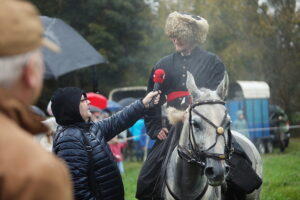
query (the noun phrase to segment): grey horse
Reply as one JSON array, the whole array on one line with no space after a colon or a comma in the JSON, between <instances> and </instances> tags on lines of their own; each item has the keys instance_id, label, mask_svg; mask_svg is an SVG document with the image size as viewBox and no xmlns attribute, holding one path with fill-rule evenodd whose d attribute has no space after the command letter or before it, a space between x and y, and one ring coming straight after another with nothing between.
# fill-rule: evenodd
<instances>
[{"instance_id":1,"label":"grey horse","mask_svg":"<svg viewBox=\"0 0 300 200\"><path fill-rule=\"evenodd\" d=\"M237 132L229 132L228 129L230 118L226 110L224 103L224 99L227 94L228 84L228 77L226 73L223 80L215 91L203 88L199 89L197 88L192 75L188 71L187 81L187 85L193 100L193 104L185 111L179 111L171 110L169 118L172 123L176 123L177 120L182 120L184 124L181 133L178 145L172 152L167 162L167 166L165 176L163 194L165 200L222 200L221 185L225 183L225 179L230 169L226 162L231 150L231 139L232 134L244 150L252 162L252 166L260 178L262 175L262 163L260 155L251 141L241 134ZM261 187L247 196L247 200L259 199Z\"/></svg>"}]
</instances>

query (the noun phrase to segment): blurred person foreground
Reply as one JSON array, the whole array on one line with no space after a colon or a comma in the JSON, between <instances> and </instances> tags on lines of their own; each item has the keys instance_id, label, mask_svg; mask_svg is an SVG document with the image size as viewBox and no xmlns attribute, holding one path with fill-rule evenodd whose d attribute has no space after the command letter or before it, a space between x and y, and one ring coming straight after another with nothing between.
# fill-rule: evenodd
<instances>
[{"instance_id":1,"label":"blurred person foreground","mask_svg":"<svg viewBox=\"0 0 300 200\"><path fill-rule=\"evenodd\" d=\"M69 200L73 199L70 179L66 166L52 154L47 152L38 144L34 140L32 136L39 133L48 131L45 125L41 123L39 118L30 110L30 105L36 101L40 94L43 83L43 74L44 68L42 55L40 51L41 46L46 46L51 50L58 51L59 49L55 44L42 37L43 33L43 28L39 18L37 9L30 3L24 1L8 0L1 0L0 13L0 103L0 164L0 177L1 181L0 194L0 199L27 200L39 199L48 200Z\"/></svg>"}]
</instances>

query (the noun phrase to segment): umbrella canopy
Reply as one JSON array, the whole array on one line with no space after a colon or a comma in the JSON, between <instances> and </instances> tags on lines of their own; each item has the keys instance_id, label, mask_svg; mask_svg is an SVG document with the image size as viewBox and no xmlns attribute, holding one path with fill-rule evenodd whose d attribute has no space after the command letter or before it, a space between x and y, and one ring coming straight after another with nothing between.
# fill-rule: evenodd
<instances>
[{"instance_id":1,"label":"umbrella canopy","mask_svg":"<svg viewBox=\"0 0 300 200\"><path fill-rule=\"evenodd\" d=\"M108 100L108 104L107 109L108 110L111 112L115 112L123 108L122 107L119 103L118 103L114 101L110 100Z\"/></svg>"},{"instance_id":2,"label":"umbrella canopy","mask_svg":"<svg viewBox=\"0 0 300 200\"><path fill-rule=\"evenodd\" d=\"M76 31L70 26L65 23L61 20L56 18L50 18L45 16L41 16L40 18L44 26L44 33L45 37L55 42L61 49L61 53L54 53L46 48L43 48L44 59L46 68L44 78L57 78L61 75L81 68L98 64L106 62L105 58L101 55Z\"/></svg>"},{"instance_id":3,"label":"umbrella canopy","mask_svg":"<svg viewBox=\"0 0 300 200\"><path fill-rule=\"evenodd\" d=\"M90 102L90 105L93 106L98 107L96 108L102 109L102 110L107 108L107 105L108 101L106 97L100 94L95 93L91 92L89 92L88 94L87 92L87 97Z\"/></svg>"},{"instance_id":4,"label":"umbrella canopy","mask_svg":"<svg viewBox=\"0 0 300 200\"><path fill-rule=\"evenodd\" d=\"M119 101L118 103L122 106L124 107L127 106L137 100L138 99L131 97L127 97L129 98L125 98Z\"/></svg>"}]
</instances>

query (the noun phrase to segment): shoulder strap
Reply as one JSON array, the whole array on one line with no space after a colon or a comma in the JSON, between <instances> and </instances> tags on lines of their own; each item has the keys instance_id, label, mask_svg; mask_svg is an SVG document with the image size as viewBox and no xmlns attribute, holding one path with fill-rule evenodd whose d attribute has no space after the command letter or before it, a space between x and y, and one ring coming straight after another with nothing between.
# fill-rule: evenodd
<instances>
[{"instance_id":1,"label":"shoulder strap","mask_svg":"<svg viewBox=\"0 0 300 200\"><path fill-rule=\"evenodd\" d=\"M88 154L88 179L89 185L91 189L93 194L96 198L97 199L101 199L101 196L99 191L98 191L96 186L97 184L94 172L94 165L92 152L92 148L88 139L86 135L82 129L80 129L81 133L83 137L83 141L85 146L85 148Z\"/></svg>"},{"instance_id":2,"label":"shoulder strap","mask_svg":"<svg viewBox=\"0 0 300 200\"><path fill-rule=\"evenodd\" d=\"M65 131L67 129L71 127L73 127L79 129L81 134L82 134L83 138L84 145L86 150L88 154L88 183L93 195L95 196L97 200L101 200L101 196L100 191L98 191L96 186L97 184L94 173L94 165L92 153L92 147L83 129L77 126L69 126L61 129L55 136L55 138L53 144L55 143L58 138L60 134L61 133ZM57 154L57 152L53 152L56 154Z\"/></svg>"}]
</instances>

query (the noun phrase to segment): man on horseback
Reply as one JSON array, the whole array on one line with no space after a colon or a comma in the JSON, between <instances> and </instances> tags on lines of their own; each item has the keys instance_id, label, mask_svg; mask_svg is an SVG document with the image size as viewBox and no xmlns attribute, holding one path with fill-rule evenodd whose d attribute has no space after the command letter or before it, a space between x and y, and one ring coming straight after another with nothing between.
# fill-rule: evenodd
<instances>
[{"instance_id":1,"label":"man on horseback","mask_svg":"<svg viewBox=\"0 0 300 200\"><path fill-rule=\"evenodd\" d=\"M161 59L154 67L150 75L148 86L148 92L153 90L154 83L152 77L157 69L163 69L165 72L165 80L161 85L160 89L162 93L160 101L161 105L167 102L167 107L174 107L180 110L185 110L190 103L190 95L186 87L187 70L194 75L196 84L199 88L204 87L213 90L215 90L224 77L225 67L221 60L214 54L206 51L200 48L200 44L205 41L208 32L209 26L206 20L201 17L177 12L173 12L168 16L165 27L165 34L170 37L174 45L176 52ZM138 181L136 197L139 199L160 199L160 188L159 183L160 171L169 149L173 149L177 144L182 124L180 124L175 127L164 127L162 124L161 107L155 107L145 118L147 133L152 139L157 139L156 143L149 155L140 173Z\"/></svg>"},{"instance_id":2,"label":"man on horseback","mask_svg":"<svg viewBox=\"0 0 300 200\"><path fill-rule=\"evenodd\" d=\"M167 104L167 107L173 107L179 110L186 110L191 103L191 95L187 89L186 83L187 79L187 72L190 72L194 77L197 88L206 88L215 91L223 79L225 72L225 67L221 60L214 54L201 49L200 44L205 42L209 27L207 22L204 18L183 13L173 12L168 17L166 21L165 30L166 35L170 37L174 45L176 52L162 58L154 67L150 75L148 86L148 92L153 90L155 84L153 80L153 76L158 69L163 70L165 74L165 78L164 82L160 84L161 96L160 101L160 105ZM179 123L173 126L163 125L162 122L161 107L154 107L145 117L145 122L148 135L153 139L157 139L155 144L149 154L140 172L137 185L136 198L142 200L159 199L163 199L162 194L162 187L164 183L164 179L168 157L177 145L179 139L183 124ZM241 200L234 195L229 198ZM229 187L227 191L234 193ZM242 151L240 155L244 155ZM237 159L237 163L241 159Z\"/></svg>"}]
</instances>

